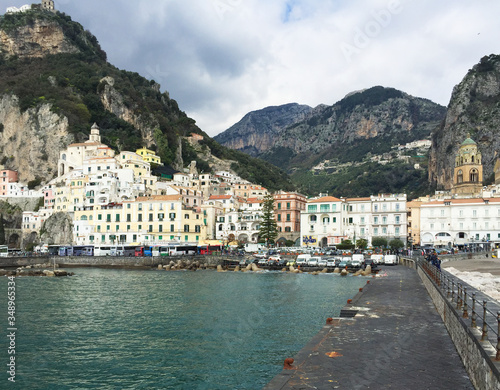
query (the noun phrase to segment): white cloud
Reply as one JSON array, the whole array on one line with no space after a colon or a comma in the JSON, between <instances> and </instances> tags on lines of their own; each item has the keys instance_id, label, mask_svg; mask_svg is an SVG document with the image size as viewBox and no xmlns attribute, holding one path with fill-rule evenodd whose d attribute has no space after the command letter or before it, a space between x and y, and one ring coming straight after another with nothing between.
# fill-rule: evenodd
<instances>
[{"instance_id":1,"label":"white cloud","mask_svg":"<svg viewBox=\"0 0 500 390\"><path fill-rule=\"evenodd\" d=\"M103 1L89 0L82 2L59 0L55 5L95 34L113 65L156 79L207 134L215 135L229 127L250 111L268 106L296 102L313 106L320 104L333 104L351 91L378 85L394 87L416 96L425 97L444 105L448 103L453 88L482 56L498 52L497 38L500 34L497 17L500 13L500 2L493 0L474 2L464 0L420 1L398 0L192 0L185 2L170 0L145 0L133 2L113 0ZM24 4L23 0L11 2L15 7Z\"/></svg>"}]
</instances>

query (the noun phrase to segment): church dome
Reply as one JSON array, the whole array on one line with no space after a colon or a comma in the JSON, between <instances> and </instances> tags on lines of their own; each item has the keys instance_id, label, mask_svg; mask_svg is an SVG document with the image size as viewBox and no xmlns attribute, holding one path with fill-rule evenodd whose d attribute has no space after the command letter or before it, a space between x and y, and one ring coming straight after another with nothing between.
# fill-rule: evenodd
<instances>
[{"instance_id":1,"label":"church dome","mask_svg":"<svg viewBox=\"0 0 500 390\"><path fill-rule=\"evenodd\" d=\"M476 145L476 142L474 141L469 137L466 139L465 139L461 146Z\"/></svg>"}]
</instances>

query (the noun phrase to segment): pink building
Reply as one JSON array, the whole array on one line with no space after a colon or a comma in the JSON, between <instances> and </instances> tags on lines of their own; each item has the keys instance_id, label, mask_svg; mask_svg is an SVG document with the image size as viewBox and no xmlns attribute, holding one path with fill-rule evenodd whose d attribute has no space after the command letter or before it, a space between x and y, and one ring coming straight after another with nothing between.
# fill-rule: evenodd
<instances>
[{"instance_id":1,"label":"pink building","mask_svg":"<svg viewBox=\"0 0 500 390\"><path fill-rule=\"evenodd\" d=\"M2 170L0 173L1 180L0 187L0 195L2 196L6 196L8 195L9 187L8 183L14 183L18 181L18 173L17 171L9 170Z\"/></svg>"},{"instance_id":2,"label":"pink building","mask_svg":"<svg viewBox=\"0 0 500 390\"><path fill-rule=\"evenodd\" d=\"M301 224L301 212L306 209L307 200L305 196L298 193L290 192L279 192L274 195L275 209L274 211L279 233L279 239L295 241L300 238Z\"/></svg>"}]
</instances>

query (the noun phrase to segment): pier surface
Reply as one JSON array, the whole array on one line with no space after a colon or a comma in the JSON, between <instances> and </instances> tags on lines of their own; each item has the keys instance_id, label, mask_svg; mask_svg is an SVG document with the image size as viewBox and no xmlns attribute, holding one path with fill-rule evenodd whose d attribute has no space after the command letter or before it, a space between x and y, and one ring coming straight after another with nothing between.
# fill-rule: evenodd
<instances>
[{"instance_id":1,"label":"pier surface","mask_svg":"<svg viewBox=\"0 0 500 390\"><path fill-rule=\"evenodd\" d=\"M395 389L420 390L424 389L445 390L474 389L468 377L467 373L446 329L416 271L400 266L384 267L381 274L385 276L370 279L370 282L349 306L358 310L356 317L334 319L333 324L324 326L320 332L294 357L293 369L282 371L264 388L268 390L283 389Z\"/></svg>"}]
</instances>

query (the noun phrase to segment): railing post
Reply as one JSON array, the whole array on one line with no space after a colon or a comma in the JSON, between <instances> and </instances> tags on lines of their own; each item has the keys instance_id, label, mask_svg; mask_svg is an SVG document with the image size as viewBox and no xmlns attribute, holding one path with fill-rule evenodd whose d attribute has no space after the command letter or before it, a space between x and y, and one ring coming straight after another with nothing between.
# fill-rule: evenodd
<instances>
[{"instance_id":1,"label":"railing post","mask_svg":"<svg viewBox=\"0 0 500 390\"><path fill-rule=\"evenodd\" d=\"M474 292L472 295L472 310L471 323L471 327L475 328L477 327L476 320L475 303L476 305L476 295Z\"/></svg>"},{"instance_id":2,"label":"railing post","mask_svg":"<svg viewBox=\"0 0 500 390\"><path fill-rule=\"evenodd\" d=\"M457 283L457 287L458 293L456 304L456 309L459 310L461 306L461 284L459 283Z\"/></svg>"},{"instance_id":3,"label":"railing post","mask_svg":"<svg viewBox=\"0 0 500 390\"><path fill-rule=\"evenodd\" d=\"M469 318L468 312L467 297L467 289L468 288L464 287L463 300L463 318L467 319L468 318Z\"/></svg>"},{"instance_id":4,"label":"railing post","mask_svg":"<svg viewBox=\"0 0 500 390\"><path fill-rule=\"evenodd\" d=\"M498 311L497 314L497 323L498 327L497 332L497 342L496 349L497 351L495 360L498 361L500 361L500 311Z\"/></svg>"},{"instance_id":5,"label":"railing post","mask_svg":"<svg viewBox=\"0 0 500 390\"><path fill-rule=\"evenodd\" d=\"M455 283L453 279L452 281L452 287L451 298L451 302L453 302L455 294Z\"/></svg>"},{"instance_id":6,"label":"railing post","mask_svg":"<svg viewBox=\"0 0 500 390\"><path fill-rule=\"evenodd\" d=\"M485 300L483 300L483 321L482 334L481 341L485 341L487 340L488 332L486 320L487 306L487 301Z\"/></svg>"},{"instance_id":7,"label":"railing post","mask_svg":"<svg viewBox=\"0 0 500 390\"><path fill-rule=\"evenodd\" d=\"M451 294L450 285L450 280L447 276L446 278L447 283L447 298L450 298Z\"/></svg>"}]
</instances>

